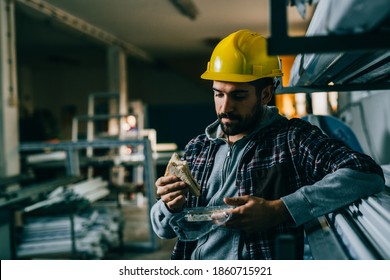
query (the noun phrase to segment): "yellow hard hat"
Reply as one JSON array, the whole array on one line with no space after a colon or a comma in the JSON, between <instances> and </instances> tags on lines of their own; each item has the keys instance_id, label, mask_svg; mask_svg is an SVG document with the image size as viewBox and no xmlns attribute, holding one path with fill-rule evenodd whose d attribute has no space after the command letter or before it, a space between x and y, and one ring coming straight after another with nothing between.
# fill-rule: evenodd
<instances>
[{"instance_id":1,"label":"yellow hard hat","mask_svg":"<svg viewBox=\"0 0 390 280\"><path fill-rule=\"evenodd\" d=\"M283 74L281 68L280 61L277 56L268 56L267 54L266 39L259 34L248 30L240 30L231 34L219 42L213 52L206 71L201 76L202 79L232 82L248 82L267 77L281 77Z\"/></svg>"}]
</instances>

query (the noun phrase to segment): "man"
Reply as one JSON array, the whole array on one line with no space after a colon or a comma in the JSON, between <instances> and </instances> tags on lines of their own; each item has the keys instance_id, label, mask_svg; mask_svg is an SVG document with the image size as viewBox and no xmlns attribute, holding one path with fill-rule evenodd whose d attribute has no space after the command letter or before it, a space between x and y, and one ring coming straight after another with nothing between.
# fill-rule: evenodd
<instances>
[{"instance_id":1,"label":"man","mask_svg":"<svg viewBox=\"0 0 390 280\"><path fill-rule=\"evenodd\" d=\"M151 208L151 217L154 230L160 238L175 238L176 234L169 224L169 220L179 214L186 207L228 205L235 206L230 212L231 217L226 223L196 241L178 241L172 253L172 259L272 259L276 257L275 243L278 237L285 234L294 237L299 249L303 247L303 224L314 218L337 209L361 198L383 190L384 182L382 169L369 157L349 149L339 141L329 139L316 127L300 119L289 120L278 114L277 108L267 106L273 95L275 85L282 74L278 58L266 55L266 40L257 33L246 30L240 30L223 39L214 50L206 71L201 77L213 81L214 102L218 120L207 127L205 133L191 140L185 148L184 155L192 174L202 188L200 198L194 197L188 190L188 186L174 176L163 176L156 181L157 194L161 199Z\"/></svg>"}]
</instances>

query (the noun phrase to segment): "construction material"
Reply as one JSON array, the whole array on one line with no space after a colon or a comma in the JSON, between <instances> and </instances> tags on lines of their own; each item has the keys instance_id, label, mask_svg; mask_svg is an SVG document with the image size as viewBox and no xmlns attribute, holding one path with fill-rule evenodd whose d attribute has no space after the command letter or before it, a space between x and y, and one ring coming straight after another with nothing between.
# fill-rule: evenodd
<instances>
[{"instance_id":1,"label":"construction material","mask_svg":"<svg viewBox=\"0 0 390 280\"><path fill-rule=\"evenodd\" d=\"M47 195L47 199L38 202L24 208L24 212L26 216L24 225L18 238L20 241L17 248L17 258L31 258L52 257L86 259L101 259L110 248L116 247L120 244L120 240L123 221L121 217L121 212L117 209L109 209L106 207L101 207L91 206L91 203L103 198L109 194L108 183L99 177L66 186L60 186Z\"/></svg>"},{"instance_id":2,"label":"construction material","mask_svg":"<svg viewBox=\"0 0 390 280\"><path fill-rule=\"evenodd\" d=\"M90 209L74 216L74 225L72 231L72 221L68 215L50 216L28 217L21 233L20 238L21 241L17 248L17 258L44 258L48 257L55 258L102 259L108 250L119 246L123 221L121 212L117 209L111 209L104 207L94 207ZM74 241L71 239L74 234Z\"/></svg>"}]
</instances>

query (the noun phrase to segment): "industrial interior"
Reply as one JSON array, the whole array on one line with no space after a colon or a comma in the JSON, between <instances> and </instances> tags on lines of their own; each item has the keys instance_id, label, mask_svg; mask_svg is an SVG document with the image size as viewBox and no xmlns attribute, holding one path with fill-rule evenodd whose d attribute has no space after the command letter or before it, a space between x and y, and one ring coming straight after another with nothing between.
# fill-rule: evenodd
<instances>
[{"instance_id":1,"label":"industrial interior","mask_svg":"<svg viewBox=\"0 0 390 280\"><path fill-rule=\"evenodd\" d=\"M1 93L0 112L0 259L142 259L168 260L176 240L161 240L152 231L148 213L156 200L155 180L163 174L173 152L181 153L188 141L216 119L210 82L200 79L215 45L226 35L240 29L251 29L267 37L269 54L280 56L284 73L282 85L277 91L272 104L287 118L303 118L317 125L329 136L345 141L353 148L372 157L383 169L387 186L384 191L359 201L341 210L314 220L306 225L305 259L390 259L390 39L390 6L386 0L297 0L293 1L273 0L128 0L0 0L1 65L0 76Z\"/></svg>"}]
</instances>

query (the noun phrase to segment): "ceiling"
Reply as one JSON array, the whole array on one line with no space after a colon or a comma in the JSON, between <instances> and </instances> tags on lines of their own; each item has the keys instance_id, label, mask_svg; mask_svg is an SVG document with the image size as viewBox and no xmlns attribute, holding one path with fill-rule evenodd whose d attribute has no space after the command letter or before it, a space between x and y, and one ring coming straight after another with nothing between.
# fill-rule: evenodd
<instances>
[{"instance_id":1,"label":"ceiling","mask_svg":"<svg viewBox=\"0 0 390 280\"><path fill-rule=\"evenodd\" d=\"M198 12L197 16L194 20L182 14L169 0L47 0L45 2L55 6L95 26L140 49L154 59L163 60L178 59L189 57L209 56L215 42L232 32L241 29L251 29L260 33L267 37L270 36L270 15L269 0L192 0ZM31 16L36 23L29 22L18 26L24 32L23 38L19 38L21 46L26 46L30 50L40 50L49 48L82 46L86 40L83 34L83 41L74 34L70 35L51 31L58 23L40 15L23 5L23 1L17 1L23 15ZM305 34L308 23L315 7L307 6L307 12L305 20L301 17L295 7L288 7L288 16L289 34L292 36Z\"/></svg>"}]
</instances>

